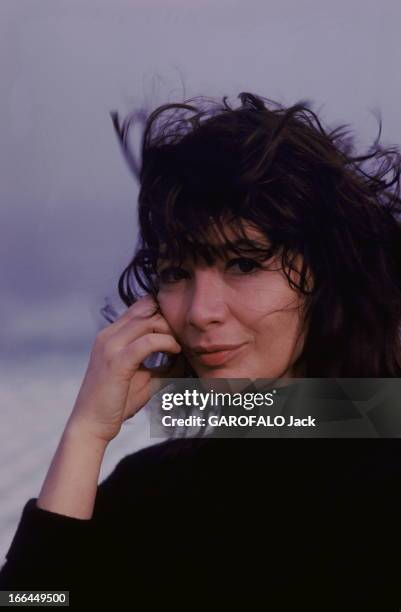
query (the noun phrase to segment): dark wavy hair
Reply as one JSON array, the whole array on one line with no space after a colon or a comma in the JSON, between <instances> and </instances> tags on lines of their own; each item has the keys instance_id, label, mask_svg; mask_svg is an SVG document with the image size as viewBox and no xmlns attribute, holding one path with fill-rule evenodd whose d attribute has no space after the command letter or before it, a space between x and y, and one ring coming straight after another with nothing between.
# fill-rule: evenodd
<instances>
[{"instance_id":1,"label":"dark wavy hair","mask_svg":"<svg viewBox=\"0 0 401 612\"><path fill-rule=\"evenodd\" d=\"M111 115L124 155L140 185L138 204L140 238L133 258L121 274L118 284L119 295L128 308L140 297L137 288L158 298L158 262L164 258L180 262L187 257L201 257L210 263L218 252L206 240L213 220L233 252L240 253L255 247L243 233L243 219L256 226L269 240L269 250L260 248L260 259L264 260L279 252L289 285L305 295L304 321L307 331L302 351L292 368L306 377L399 377L401 373L400 327L401 307L400 151L397 146L383 148L379 143L382 125L381 117L378 137L365 155L355 155L354 141L347 124L329 130L324 127L308 101L301 101L287 108L267 98L244 92L238 95L242 105L233 109L224 96L222 104L204 96L160 106L147 117L143 110L132 113L121 124L115 111ZM144 122L140 166L128 144L129 129L135 119ZM304 258L299 285L290 278L289 272L298 253ZM242 243L235 246L224 232L223 220L228 220ZM307 270L313 274L313 289L308 289Z\"/></svg>"}]
</instances>

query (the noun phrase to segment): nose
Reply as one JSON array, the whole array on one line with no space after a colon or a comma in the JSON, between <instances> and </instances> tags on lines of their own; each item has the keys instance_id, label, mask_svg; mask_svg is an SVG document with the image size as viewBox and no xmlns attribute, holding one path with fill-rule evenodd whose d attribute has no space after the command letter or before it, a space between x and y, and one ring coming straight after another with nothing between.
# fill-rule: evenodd
<instances>
[{"instance_id":1,"label":"nose","mask_svg":"<svg viewBox=\"0 0 401 612\"><path fill-rule=\"evenodd\" d=\"M223 281L217 271L210 268L198 269L194 272L193 281L189 289L189 293L187 307L186 321L188 325L198 328L200 330L205 330L212 325L222 323L227 315L227 308Z\"/></svg>"}]
</instances>

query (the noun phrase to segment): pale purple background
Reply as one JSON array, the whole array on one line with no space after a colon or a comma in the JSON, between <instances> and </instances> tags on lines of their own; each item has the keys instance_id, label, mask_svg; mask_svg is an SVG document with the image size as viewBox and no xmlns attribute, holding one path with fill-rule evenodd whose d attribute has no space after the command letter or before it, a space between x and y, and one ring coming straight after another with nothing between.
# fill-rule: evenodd
<instances>
[{"instance_id":1,"label":"pale purple background","mask_svg":"<svg viewBox=\"0 0 401 612\"><path fill-rule=\"evenodd\" d=\"M97 314L105 295L114 295L119 274L131 258L136 238L136 201L138 188L121 155L108 111L117 110L123 115L143 104L153 107L199 94L219 98L226 94L236 106L239 92L250 91L289 104L305 98L314 101L314 108L328 124L351 123L360 147L370 144L378 132L372 109L381 109L383 120L382 140L387 144L401 143L401 80L399 71L401 14L400 0L335 0L257 0L137 0L2 0L0 4L1 128L0 274L1 278L0 465L0 561L6 553L24 505L29 497L36 497L81 384L94 338L103 323ZM109 445L101 473L102 480L121 457L157 440L150 441L145 410Z\"/></svg>"}]
</instances>

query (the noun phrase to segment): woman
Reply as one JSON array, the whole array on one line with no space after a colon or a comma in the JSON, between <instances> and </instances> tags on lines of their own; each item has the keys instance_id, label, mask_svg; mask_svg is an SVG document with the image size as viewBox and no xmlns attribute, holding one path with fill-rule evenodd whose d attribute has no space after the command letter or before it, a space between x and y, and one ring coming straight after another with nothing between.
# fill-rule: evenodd
<instances>
[{"instance_id":1,"label":"woman","mask_svg":"<svg viewBox=\"0 0 401 612\"><path fill-rule=\"evenodd\" d=\"M106 447L118 434L124 421L134 416L150 399L150 382L166 377L274 379L282 384L300 377L400 377L401 367L399 330L401 310L400 156L398 150L375 145L367 156L352 156L353 146L343 125L328 133L306 102L286 108L255 95L242 92L240 108L215 105L202 109L189 103L160 106L148 117L143 136L141 169L126 143L132 115L120 126L117 114L111 115L127 159L140 182L139 217L141 244L119 280L119 292L128 310L97 335L80 391L38 498L28 500L0 577L1 589L70 589L71 605L107 597L137 600L139 592L151 597L154 588L162 586L165 598L218 592L226 596L262 597L264 604L291 606L289 601L328 610L331 602L356 604L377 595L382 610L399 598L400 544L397 528L399 511L400 455L398 440L270 440L200 439L167 441L125 457L106 480L98 485L99 472ZM169 355L164 369L151 370L143 365L154 352ZM134 289L134 278L145 295Z\"/></svg>"}]
</instances>

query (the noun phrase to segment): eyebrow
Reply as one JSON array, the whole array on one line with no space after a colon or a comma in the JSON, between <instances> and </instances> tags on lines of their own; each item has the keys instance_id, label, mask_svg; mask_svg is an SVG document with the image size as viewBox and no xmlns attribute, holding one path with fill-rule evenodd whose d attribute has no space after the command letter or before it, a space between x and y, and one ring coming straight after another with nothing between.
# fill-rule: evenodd
<instances>
[{"instance_id":1,"label":"eyebrow","mask_svg":"<svg viewBox=\"0 0 401 612\"><path fill-rule=\"evenodd\" d=\"M262 248L263 249L269 249L269 244L264 243L260 241L248 239L249 240L242 239L238 239L233 242L234 243L221 245L218 249L224 252L229 251L233 251L232 246L239 247L244 246L249 251L257 251Z\"/></svg>"},{"instance_id":2,"label":"eyebrow","mask_svg":"<svg viewBox=\"0 0 401 612\"><path fill-rule=\"evenodd\" d=\"M253 240L240 238L230 243L226 243L217 245L211 245L216 249L219 256L229 253L235 253L234 248L235 247L241 248L249 253L257 253L261 250L269 251L271 248L270 244L264 243L257 239ZM161 252L158 259L158 266L166 262L170 262L170 260L165 257L165 253Z\"/></svg>"}]
</instances>

